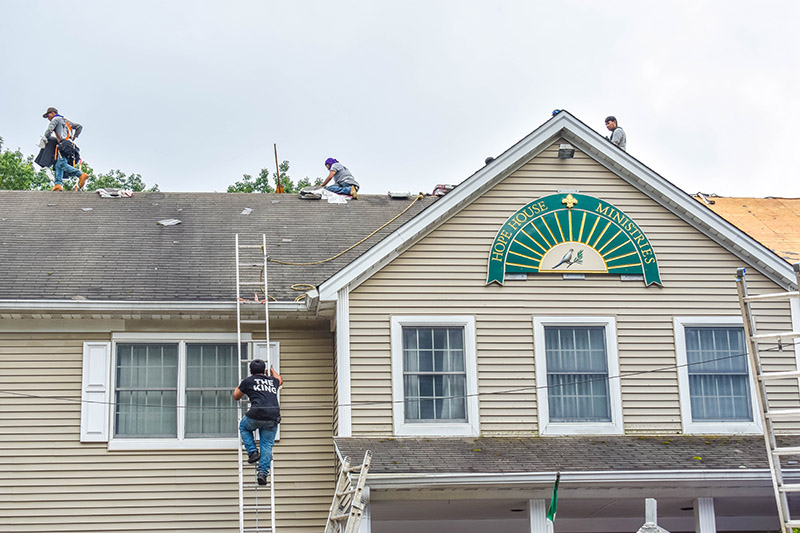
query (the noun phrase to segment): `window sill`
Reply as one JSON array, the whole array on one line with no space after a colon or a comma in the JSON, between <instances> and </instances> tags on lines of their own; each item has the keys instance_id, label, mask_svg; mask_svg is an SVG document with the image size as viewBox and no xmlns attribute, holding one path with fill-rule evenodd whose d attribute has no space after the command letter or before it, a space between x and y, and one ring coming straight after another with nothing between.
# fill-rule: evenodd
<instances>
[{"instance_id":1,"label":"window sill","mask_svg":"<svg viewBox=\"0 0 800 533\"><path fill-rule=\"evenodd\" d=\"M468 423L457 423L449 424L441 422L437 423L406 423L396 428L395 433L398 436L479 436L479 430Z\"/></svg>"},{"instance_id":2,"label":"window sill","mask_svg":"<svg viewBox=\"0 0 800 533\"><path fill-rule=\"evenodd\" d=\"M684 434L691 435L716 435L745 434L758 435L763 434L760 425L754 422L706 422L696 423L692 422L684 427Z\"/></svg>"},{"instance_id":3,"label":"window sill","mask_svg":"<svg viewBox=\"0 0 800 533\"><path fill-rule=\"evenodd\" d=\"M116 438L108 441L108 450L113 451L148 451L171 450L235 450L239 444L237 438L197 439L186 439L182 440L172 439L160 439L156 438L152 439L145 438L135 439L128 438L126 439Z\"/></svg>"},{"instance_id":4,"label":"window sill","mask_svg":"<svg viewBox=\"0 0 800 533\"><path fill-rule=\"evenodd\" d=\"M624 435L623 428L613 423L548 423L541 429L540 433L542 436L551 435L555 436L566 435Z\"/></svg>"}]
</instances>

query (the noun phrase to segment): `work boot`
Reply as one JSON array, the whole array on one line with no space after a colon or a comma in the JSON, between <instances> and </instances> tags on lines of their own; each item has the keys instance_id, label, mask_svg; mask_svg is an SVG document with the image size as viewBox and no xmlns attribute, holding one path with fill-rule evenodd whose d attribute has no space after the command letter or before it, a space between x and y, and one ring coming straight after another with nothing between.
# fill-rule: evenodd
<instances>
[{"instance_id":1,"label":"work boot","mask_svg":"<svg viewBox=\"0 0 800 533\"><path fill-rule=\"evenodd\" d=\"M264 472L260 471L259 471L256 476L258 485L262 486L267 485L267 480L268 474Z\"/></svg>"},{"instance_id":2,"label":"work boot","mask_svg":"<svg viewBox=\"0 0 800 533\"><path fill-rule=\"evenodd\" d=\"M79 178L78 184L76 186L76 190L81 190L85 184L89 176L85 173L82 173Z\"/></svg>"},{"instance_id":3,"label":"work boot","mask_svg":"<svg viewBox=\"0 0 800 533\"><path fill-rule=\"evenodd\" d=\"M351 186L350 195L352 198L352 199L356 200L358 199L357 190L355 186Z\"/></svg>"},{"instance_id":4,"label":"work boot","mask_svg":"<svg viewBox=\"0 0 800 533\"><path fill-rule=\"evenodd\" d=\"M260 459L260 452L257 450L253 452L248 452L248 463L251 464L257 463Z\"/></svg>"},{"instance_id":5,"label":"work boot","mask_svg":"<svg viewBox=\"0 0 800 533\"><path fill-rule=\"evenodd\" d=\"M63 186L60 184L55 184L55 185L52 189L52 191L63 191Z\"/></svg>"}]
</instances>

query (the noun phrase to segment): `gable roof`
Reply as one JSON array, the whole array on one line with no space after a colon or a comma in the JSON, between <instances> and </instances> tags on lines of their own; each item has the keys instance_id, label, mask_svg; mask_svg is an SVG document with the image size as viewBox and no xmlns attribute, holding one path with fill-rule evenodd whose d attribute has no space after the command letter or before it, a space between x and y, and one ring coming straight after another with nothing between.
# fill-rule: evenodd
<instances>
[{"instance_id":1,"label":"gable roof","mask_svg":"<svg viewBox=\"0 0 800 533\"><path fill-rule=\"evenodd\" d=\"M694 198L713 211L761 243L789 263L800 263L800 198L778 198L722 197L714 195L696 194Z\"/></svg>"},{"instance_id":2,"label":"gable roof","mask_svg":"<svg viewBox=\"0 0 800 533\"><path fill-rule=\"evenodd\" d=\"M469 177L445 197L357 259L340 270L320 286L320 300L335 300L339 290L345 287L354 288L463 208L500 182L561 137L593 158L599 163L728 250L757 268L765 275L786 289L794 287L795 279L790 265L747 234L701 205L688 194L643 164L628 153L619 149L568 112L562 110L498 157Z\"/></svg>"},{"instance_id":3,"label":"gable roof","mask_svg":"<svg viewBox=\"0 0 800 533\"><path fill-rule=\"evenodd\" d=\"M233 306L235 295L234 234L239 233L242 243L261 244L261 233L267 234L268 255L273 259L291 262L311 262L330 257L353 245L409 206L409 210L382 230L337 259L317 265L291 266L269 263L269 295L280 301L292 301L302 293L290 287L295 284L318 285L437 200L435 198L392 200L385 196L367 195L346 204L330 204L324 201L305 200L290 194L173 193L136 193L132 198L104 199L95 193L0 191L0 306L19 301L35 302L85 300L121 303L122 307L137 302L172 302L217 303ZM181 219L181 224L170 226L156 225L160 219ZM247 207L253 210L249 215L241 214Z\"/></svg>"}]
</instances>

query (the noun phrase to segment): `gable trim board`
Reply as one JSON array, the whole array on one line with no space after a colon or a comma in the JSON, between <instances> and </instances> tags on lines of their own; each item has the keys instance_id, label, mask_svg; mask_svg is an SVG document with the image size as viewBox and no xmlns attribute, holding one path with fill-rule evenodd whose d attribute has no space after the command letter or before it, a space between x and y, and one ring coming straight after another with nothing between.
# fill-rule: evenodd
<instances>
[{"instance_id":1,"label":"gable trim board","mask_svg":"<svg viewBox=\"0 0 800 533\"><path fill-rule=\"evenodd\" d=\"M741 259L757 267L770 279L787 290L795 285L795 278L790 265L760 243L695 200L688 194L625 152L620 150L566 111L561 111L497 158L469 177L452 191L319 286L320 301L335 300L341 288L348 287L352 290L456 213L542 152L558 138L563 138L593 157L596 161L728 250Z\"/></svg>"}]
</instances>

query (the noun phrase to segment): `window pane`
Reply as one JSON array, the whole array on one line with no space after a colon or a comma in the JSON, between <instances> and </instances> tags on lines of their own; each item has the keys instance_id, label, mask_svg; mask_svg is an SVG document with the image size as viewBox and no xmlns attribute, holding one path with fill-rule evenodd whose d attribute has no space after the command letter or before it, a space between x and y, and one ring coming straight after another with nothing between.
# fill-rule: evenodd
<instances>
[{"instance_id":1,"label":"window pane","mask_svg":"<svg viewBox=\"0 0 800 533\"><path fill-rule=\"evenodd\" d=\"M606 347L605 326L545 326L545 350L547 370L549 411L550 422L611 422L611 415L608 382L608 365Z\"/></svg>"},{"instance_id":2,"label":"window pane","mask_svg":"<svg viewBox=\"0 0 800 533\"><path fill-rule=\"evenodd\" d=\"M753 421L750 397L746 349L743 328L739 327L686 327L685 331L692 418L696 421Z\"/></svg>"},{"instance_id":3,"label":"window pane","mask_svg":"<svg viewBox=\"0 0 800 533\"><path fill-rule=\"evenodd\" d=\"M116 383L115 392L115 436L152 437L177 437L177 378L178 344L137 344L119 343L117 347Z\"/></svg>"},{"instance_id":4,"label":"window pane","mask_svg":"<svg viewBox=\"0 0 800 533\"><path fill-rule=\"evenodd\" d=\"M237 384L236 368L238 355L235 344L193 344L186 344L186 423L185 434L186 438L211 437L232 437L236 435L236 404L231 395Z\"/></svg>"},{"instance_id":5,"label":"window pane","mask_svg":"<svg viewBox=\"0 0 800 533\"><path fill-rule=\"evenodd\" d=\"M466 379L463 328L431 327L403 327L403 338L405 417L407 421L419 422L445 420L450 421L466 421Z\"/></svg>"}]
</instances>

